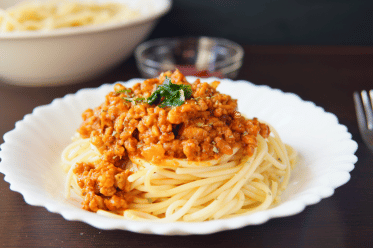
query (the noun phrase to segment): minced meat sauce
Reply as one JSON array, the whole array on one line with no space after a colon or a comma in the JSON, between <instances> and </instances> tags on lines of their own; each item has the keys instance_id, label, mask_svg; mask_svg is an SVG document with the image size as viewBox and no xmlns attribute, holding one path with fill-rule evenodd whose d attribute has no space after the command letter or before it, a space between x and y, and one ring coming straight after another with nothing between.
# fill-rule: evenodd
<instances>
[{"instance_id":1,"label":"minced meat sauce","mask_svg":"<svg viewBox=\"0 0 373 248\"><path fill-rule=\"evenodd\" d=\"M232 155L234 147L242 147L244 154L251 156L257 146L256 136L259 134L266 139L270 132L269 127L255 119L246 119L237 110L237 100L233 99L228 95L219 93L216 88L220 83L216 81L210 84L202 82L198 79L191 85L177 69L176 71L162 73L158 78L148 79L141 83L137 83L131 88L127 88L123 85L116 84L113 91L106 96L105 102L95 109L88 109L82 114L83 122L78 130L81 138L90 138L92 144L96 146L102 155L99 164L78 163L73 171L78 177L78 184L82 189L84 200L82 204L84 209L95 211L99 209L115 211L121 211L127 208L128 204L132 200L127 179L131 172L124 167L130 156L141 157L155 164L162 164L162 160L171 158L186 159L190 161L204 161L218 158L225 154ZM161 107L155 104L150 104L145 101L168 77L175 84L190 85L192 92L191 97L178 107Z\"/></svg>"}]
</instances>

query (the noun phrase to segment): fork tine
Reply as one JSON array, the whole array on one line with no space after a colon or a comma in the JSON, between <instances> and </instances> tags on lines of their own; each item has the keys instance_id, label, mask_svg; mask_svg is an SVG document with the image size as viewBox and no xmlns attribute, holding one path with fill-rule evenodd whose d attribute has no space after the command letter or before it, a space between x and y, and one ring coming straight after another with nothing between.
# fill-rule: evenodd
<instances>
[{"instance_id":1,"label":"fork tine","mask_svg":"<svg viewBox=\"0 0 373 248\"><path fill-rule=\"evenodd\" d=\"M373 89L369 90L370 102L370 103L372 107L373 110L373 90L371 90Z\"/></svg>"},{"instance_id":2,"label":"fork tine","mask_svg":"<svg viewBox=\"0 0 373 248\"><path fill-rule=\"evenodd\" d=\"M353 96L355 104L356 113L357 115L357 119L360 131L362 132L362 131L367 129L366 122L366 120L363 107L362 104L360 96L358 92L354 92Z\"/></svg>"},{"instance_id":3,"label":"fork tine","mask_svg":"<svg viewBox=\"0 0 373 248\"><path fill-rule=\"evenodd\" d=\"M364 142L371 151L373 151L373 129L369 129L369 127L373 125L373 116L372 112L373 100L373 91L372 89L369 93L371 99L370 100L366 91L362 91L361 94L361 98L359 92L354 92L353 96L355 104L356 111L358 124L361 136ZM364 113L364 109L366 110Z\"/></svg>"},{"instance_id":4,"label":"fork tine","mask_svg":"<svg viewBox=\"0 0 373 248\"><path fill-rule=\"evenodd\" d=\"M369 130L373 129L373 114L371 102L367 93L364 89L361 93L363 105L365 110L365 115L367 123L367 126Z\"/></svg>"}]
</instances>

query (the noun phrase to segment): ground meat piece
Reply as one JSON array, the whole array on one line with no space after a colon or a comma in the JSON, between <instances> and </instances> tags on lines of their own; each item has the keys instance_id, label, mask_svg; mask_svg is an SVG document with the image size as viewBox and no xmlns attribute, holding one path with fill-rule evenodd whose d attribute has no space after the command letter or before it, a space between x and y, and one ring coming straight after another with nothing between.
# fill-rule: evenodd
<instances>
[{"instance_id":1,"label":"ground meat piece","mask_svg":"<svg viewBox=\"0 0 373 248\"><path fill-rule=\"evenodd\" d=\"M165 151L162 145L160 144L154 144L146 146L142 149L142 155L146 160L151 161L158 162L162 159L164 158Z\"/></svg>"},{"instance_id":2,"label":"ground meat piece","mask_svg":"<svg viewBox=\"0 0 373 248\"><path fill-rule=\"evenodd\" d=\"M231 155L232 153L233 155L233 150L231 146L222 138L221 137L217 137L213 140L216 142L216 146L219 150L221 152L225 154Z\"/></svg>"},{"instance_id":3,"label":"ground meat piece","mask_svg":"<svg viewBox=\"0 0 373 248\"><path fill-rule=\"evenodd\" d=\"M97 210L102 209L106 209L104 202L104 200L101 196L97 195L92 192L88 192L84 197L82 204L83 209L96 212Z\"/></svg>"},{"instance_id":4,"label":"ground meat piece","mask_svg":"<svg viewBox=\"0 0 373 248\"><path fill-rule=\"evenodd\" d=\"M104 202L107 209L112 211L119 210L127 209L128 205L125 199L122 198L115 195L114 195L109 199L105 199Z\"/></svg>"},{"instance_id":5,"label":"ground meat piece","mask_svg":"<svg viewBox=\"0 0 373 248\"><path fill-rule=\"evenodd\" d=\"M193 139L193 138L201 142L208 136L208 132L201 127L189 126L185 128L183 128L180 132L180 139Z\"/></svg>"},{"instance_id":6,"label":"ground meat piece","mask_svg":"<svg viewBox=\"0 0 373 248\"><path fill-rule=\"evenodd\" d=\"M112 210L115 206L116 210L126 208L128 202L119 201L117 198L118 193L128 192L130 185L126 178L132 173L128 170L124 170L109 163L104 161L102 161L97 164L85 163L78 163L75 167L73 172L78 178L78 184L82 191L84 199L82 203L83 210L84 209L92 211L96 211L99 209ZM125 199L124 195L121 199Z\"/></svg>"},{"instance_id":7,"label":"ground meat piece","mask_svg":"<svg viewBox=\"0 0 373 248\"><path fill-rule=\"evenodd\" d=\"M200 148L198 144L198 141L194 139L190 139L182 142L183 150L184 154L189 158L196 159L194 158L198 157L200 150Z\"/></svg>"}]
</instances>

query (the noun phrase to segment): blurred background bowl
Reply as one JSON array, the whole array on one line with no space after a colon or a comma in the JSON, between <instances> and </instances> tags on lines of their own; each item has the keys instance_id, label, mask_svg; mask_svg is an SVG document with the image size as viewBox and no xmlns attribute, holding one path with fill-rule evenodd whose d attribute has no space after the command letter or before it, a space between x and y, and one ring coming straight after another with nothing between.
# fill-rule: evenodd
<instances>
[{"instance_id":1,"label":"blurred background bowl","mask_svg":"<svg viewBox=\"0 0 373 248\"><path fill-rule=\"evenodd\" d=\"M149 78L156 77L163 71L178 69L185 75L190 76L228 78L235 79L243 62L244 53L243 48L235 42L221 38L203 37L186 37L184 38L165 38L152 40L145 42L137 47L135 51L136 62L140 72L144 78Z\"/></svg>"},{"instance_id":2,"label":"blurred background bowl","mask_svg":"<svg viewBox=\"0 0 373 248\"><path fill-rule=\"evenodd\" d=\"M70 28L57 29L49 31L31 31L0 33L0 82L23 86L37 86L58 85L86 81L104 73L129 57L138 44L145 40L156 24L158 19L169 11L171 7L171 0L113 0L109 2L123 3L140 11L141 16L130 20L93 26L85 26ZM22 1L18 0L1 0L0 9L5 9Z\"/></svg>"}]
</instances>

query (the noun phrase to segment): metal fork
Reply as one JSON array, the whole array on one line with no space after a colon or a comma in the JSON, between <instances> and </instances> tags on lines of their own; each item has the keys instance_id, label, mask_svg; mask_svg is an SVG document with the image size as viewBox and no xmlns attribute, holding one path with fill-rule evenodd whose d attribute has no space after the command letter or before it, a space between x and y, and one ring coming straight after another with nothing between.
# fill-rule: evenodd
<instances>
[{"instance_id":1,"label":"metal fork","mask_svg":"<svg viewBox=\"0 0 373 248\"><path fill-rule=\"evenodd\" d=\"M373 90L369 90L369 96L368 93L364 90L363 90L360 95L358 92L354 92L353 96L354 98L355 106L360 133L363 139L363 140L368 147L369 149L373 151L373 112L372 108L373 104Z\"/></svg>"}]
</instances>

